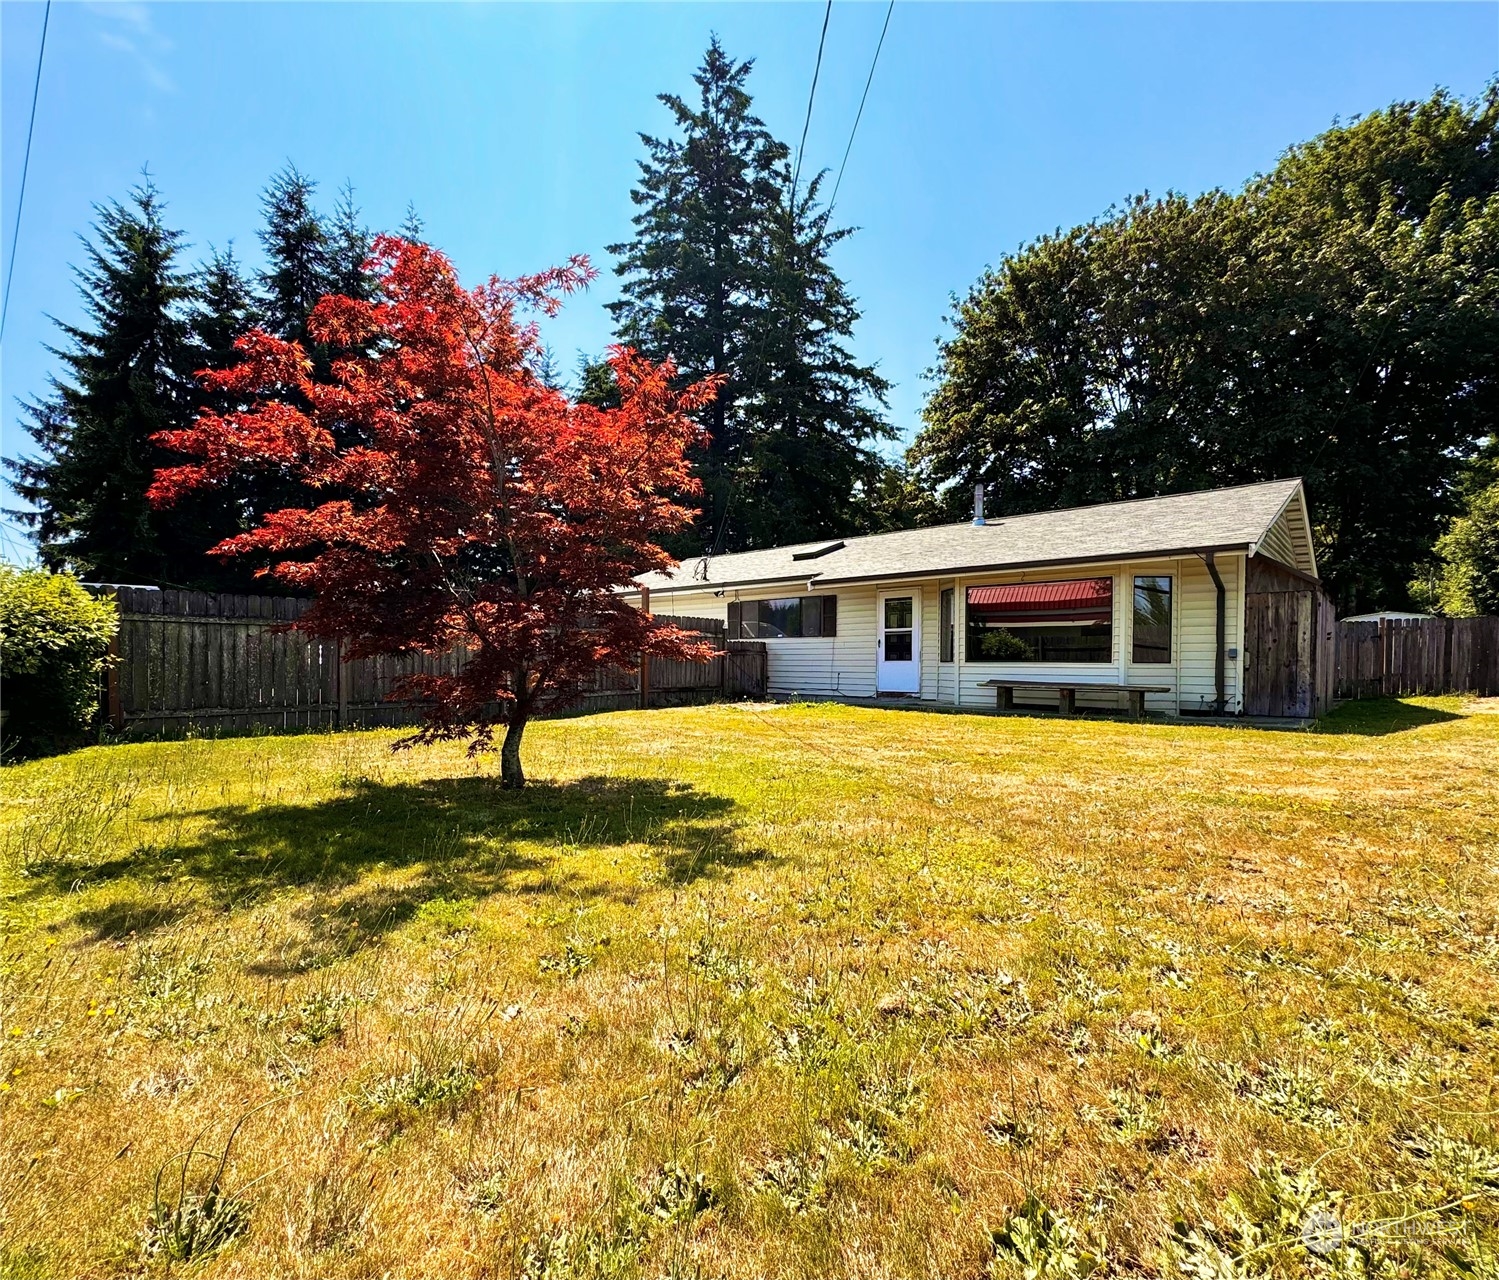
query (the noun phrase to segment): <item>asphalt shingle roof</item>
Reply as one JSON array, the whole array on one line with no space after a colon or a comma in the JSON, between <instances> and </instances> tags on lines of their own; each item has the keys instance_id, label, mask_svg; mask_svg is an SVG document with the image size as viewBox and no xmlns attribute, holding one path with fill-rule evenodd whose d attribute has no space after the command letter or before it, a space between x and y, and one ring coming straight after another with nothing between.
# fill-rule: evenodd
<instances>
[{"instance_id":1,"label":"asphalt shingle roof","mask_svg":"<svg viewBox=\"0 0 1499 1280\"><path fill-rule=\"evenodd\" d=\"M687 560L670 573L645 575L638 581L654 590L710 589L755 583L814 581L823 584L1193 553L1197 551L1243 549L1259 541L1300 486L1297 478L1248 485L1015 516L994 516L982 527L970 522L844 539L843 546L812 558L797 559L798 554L831 546L837 539Z\"/></svg>"}]
</instances>

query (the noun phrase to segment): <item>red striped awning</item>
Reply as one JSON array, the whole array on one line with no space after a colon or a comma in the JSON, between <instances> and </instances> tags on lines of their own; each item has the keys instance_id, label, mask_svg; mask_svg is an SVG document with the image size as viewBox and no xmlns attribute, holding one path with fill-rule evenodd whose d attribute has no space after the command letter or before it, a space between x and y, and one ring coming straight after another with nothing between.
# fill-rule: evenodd
<instances>
[{"instance_id":1,"label":"red striped awning","mask_svg":"<svg viewBox=\"0 0 1499 1280\"><path fill-rule=\"evenodd\" d=\"M1071 623L1109 623L1112 619L1112 596L1113 580L1108 577L1064 581L974 587L967 590L968 611L979 620L989 625L1060 622Z\"/></svg>"}]
</instances>

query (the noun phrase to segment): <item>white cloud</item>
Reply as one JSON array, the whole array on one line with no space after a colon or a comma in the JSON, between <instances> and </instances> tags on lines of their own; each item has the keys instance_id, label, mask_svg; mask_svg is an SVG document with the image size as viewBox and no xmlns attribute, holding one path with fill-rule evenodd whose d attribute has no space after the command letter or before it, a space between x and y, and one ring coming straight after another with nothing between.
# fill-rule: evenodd
<instances>
[{"instance_id":1,"label":"white cloud","mask_svg":"<svg viewBox=\"0 0 1499 1280\"><path fill-rule=\"evenodd\" d=\"M101 43L133 61L148 84L159 92L174 93L178 87L165 69L164 60L173 48L173 43L156 29L149 6L128 0L117 2L93 2L84 7L95 20L95 31Z\"/></svg>"}]
</instances>

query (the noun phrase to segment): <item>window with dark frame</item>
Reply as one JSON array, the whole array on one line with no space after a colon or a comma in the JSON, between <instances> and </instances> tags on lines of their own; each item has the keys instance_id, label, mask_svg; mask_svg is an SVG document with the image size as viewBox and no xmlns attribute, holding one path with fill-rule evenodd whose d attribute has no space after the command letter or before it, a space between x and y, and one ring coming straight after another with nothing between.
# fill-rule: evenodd
<instances>
[{"instance_id":1,"label":"window with dark frame","mask_svg":"<svg viewBox=\"0 0 1499 1280\"><path fill-rule=\"evenodd\" d=\"M1113 579L1107 577L1048 582L981 586L966 588L965 661L1012 663L1106 663L1112 661Z\"/></svg>"},{"instance_id":2,"label":"window with dark frame","mask_svg":"<svg viewBox=\"0 0 1499 1280\"><path fill-rule=\"evenodd\" d=\"M953 662L955 655L955 588L947 588L940 591L939 661L945 663Z\"/></svg>"},{"instance_id":3,"label":"window with dark frame","mask_svg":"<svg viewBox=\"0 0 1499 1280\"><path fill-rule=\"evenodd\" d=\"M1171 659L1172 613L1172 579L1164 575L1135 576L1133 583L1132 660L1136 663L1169 663Z\"/></svg>"},{"instance_id":4,"label":"window with dark frame","mask_svg":"<svg viewBox=\"0 0 1499 1280\"><path fill-rule=\"evenodd\" d=\"M837 596L812 595L755 601L735 601L728 604L728 635L730 639L756 640L790 638L831 638L837 635Z\"/></svg>"}]
</instances>

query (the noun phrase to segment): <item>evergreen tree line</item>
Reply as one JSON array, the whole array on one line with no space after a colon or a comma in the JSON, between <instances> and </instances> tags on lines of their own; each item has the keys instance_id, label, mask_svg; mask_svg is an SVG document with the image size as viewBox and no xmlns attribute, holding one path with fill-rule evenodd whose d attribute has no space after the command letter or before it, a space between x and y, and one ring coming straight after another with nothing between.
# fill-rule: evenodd
<instances>
[{"instance_id":1,"label":"evergreen tree line","mask_svg":"<svg viewBox=\"0 0 1499 1280\"><path fill-rule=\"evenodd\" d=\"M94 233L76 274L86 317L80 324L58 324L66 341L51 349L63 368L46 395L22 404L24 424L36 449L32 456L5 460L14 490L33 507L9 513L32 527L43 564L75 569L93 580L220 590L253 590L253 569L206 555L209 547L254 525L264 513L298 501L290 486L268 479L242 482L231 493L188 500L166 511L153 510L145 495L156 468L182 462L150 441L154 432L187 427L204 408L225 411L236 407L202 389L197 371L224 368L238 360L233 343L253 326L306 345L318 377L326 379L338 353L309 340L306 325L313 306L327 292L367 298L372 286L364 268L373 239L346 184L328 214L316 208L316 182L290 165L272 179L261 196L263 269L250 273L229 247L196 264L188 261L184 232L169 225L162 196L148 175L128 196L97 207ZM422 225L410 212L402 233L419 239Z\"/></svg>"},{"instance_id":2,"label":"evergreen tree line","mask_svg":"<svg viewBox=\"0 0 1499 1280\"><path fill-rule=\"evenodd\" d=\"M903 461L888 460L887 381L852 351L858 306L829 256L851 230L834 224L819 173L798 182L792 152L754 112L750 61L733 60L714 39L696 73L694 95L661 94L669 129L643 134L631 235L609 248L621 288L611 310L617 340L678 364L683 381L720 375L724 391L702 415L707 440L693 461L703 484L700 519L670 547L682 558L961 518L974 482L990 485L996 507L1014 513L1302 474L1310 491L1320 565L1346 608L1428 603L1454 611L1499 598L1492 438L1499 427L1499 85L1472 103L1441 93L1329 129L1235 193L1137 198L1102 218L1007 254L955 303L916 441ZM242 588L242 573L203 555L208 546L297 497L264 480L221 501L154 513L143 497L152 470L166 461L147 437L191 418L204 403L191 371L232 360L232 340L252 324L306 342L306 316L322 292L362 293L369 240L347 188L327 218L315 211L311 181L289 168L266 189L260 238L267 266L250 277L228 252L191 268L149 182L126 205L104 205L80 277L89 319L67 327L51 395L25 406L37 455L9 463L46 560L108 579ZM584 400L607 405L617 396L607 364L584 357L572 388ZM337 353L310 349L322 377ZM562 381L550 359L537 372L555 386Z\"/></svg>"},{"instance_id":3,"label":"evergreen tree line","mask_svg":"<svg viewBox=\"0 0 1499 1280\"><path fill-rule=\"evenodd\" d=\"M613 246L623 294L612 306L618 339L655 359L674 358L685 383L712 372L724 378L723 394L702 416L709 437L693 462L703 482L700 519L671 548L684 557L867 528L888 467L876 447L894 433L883 415L886 381L849 351L857 309L828 254L850 231L832 226L818 174L795 189L790 150L755 116L746 83L752 63L732 61L714 40L697 75L697 100L662 95L676 130L667 138L645 136L633 239ZM63 368L47 395L23 406L34 456L8 460L14 488L34 509L13 513L33 527L44 564L79 569L92 579L244 590L252 570L205 555L209 546L256 523L265 512L306 500L273 479L244 484L221 501L202 499L160 512L144 499L153 471L174 460L149 441L152 433L188 424L209 402L193 373L234 361L233 341L253 325L309 346L317 378L326 378L335 354L308 342L305 322L326 291L362 296L370 287L362 268L372 240L346 187L329 217L317 212L313 181L289 166L264 192L260 241L266 265L252 276L228 250L190 266L182 232L168 225L161 196L148 179L123 203L101 205L78 277L88 319L61 327L66 341L53 350ZM583 357L573 387L582 400L608 404L618 395L603 359ZM554 386L563 381L549 355L537 373ZM421 237L420 225L408 221L401 233Z\"/></svg>"}]
</instances>

